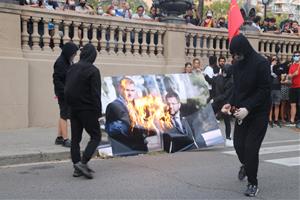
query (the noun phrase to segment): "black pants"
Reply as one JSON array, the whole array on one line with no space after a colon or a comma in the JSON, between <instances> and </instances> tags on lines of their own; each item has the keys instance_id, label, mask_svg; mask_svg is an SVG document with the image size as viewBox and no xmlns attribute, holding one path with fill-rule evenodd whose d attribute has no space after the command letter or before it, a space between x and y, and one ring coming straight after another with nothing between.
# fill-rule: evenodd
<instances>
[{"instance_id":1,"label":"black pants","mask_svg":"<svg viewBox=\"0 0 300 200\"><path fill-rule=\"evenodd\" d=\"M82 161L82 163L86 163L90 160L94 153L101 140L101 135L100 126L98 120L98 118L99 114L95 111L91 111L87 110L85 111L72 111L71 114L71 134L72 138L71 147L71 153L72 161L74 164L80 161ZM88 143L81 159L80 152L80 144L82 137L83 129L87 130L86 131L90 136L90 140Z\"/></svg>"},{"instance_id":2,"label":"black pants","mask_svg":"<svg viewBox=\"0 0 300 200\"><path fill-rule=\"evenodd\" d=\"M263 140L268 126L268 113L262 115L253 117L250 119L245 119L241 125L235 124L234 137L234 147L241 163L245 165L246 173L248 178L248 182L252 184L257 185L257 175L259 160L259 150L261 146Z\"/></svg>"},{"instance_id":3,"label":"black pants","mask_svg":"<svg viewBox=\"0 0 300 200\"><path fill-rule=\"evenodd\" d=\"M231 134L231 116L226 114L222 114L222 118L224 119L225 129L226 139L229 139ZM216 102L212 103L212 107L215 114L216 115L222 112L221 111L221 110L224 104L220 103L214 103Z\"/></svg>"}]
</instances>

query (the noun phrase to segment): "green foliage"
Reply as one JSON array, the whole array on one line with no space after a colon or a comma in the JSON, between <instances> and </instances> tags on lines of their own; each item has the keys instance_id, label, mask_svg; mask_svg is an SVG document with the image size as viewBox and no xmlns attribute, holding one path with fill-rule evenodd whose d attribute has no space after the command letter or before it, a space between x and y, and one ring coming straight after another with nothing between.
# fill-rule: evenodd
<instances>
[{"instance_id":1,"label":"green foliage","mask_svg":"<svg viewBox=\"0 0 300 200\"><path fill-rule=\"evenodd\" d=\"M213 11L214 18L217 19L220 17L224 17L227 18L227 14L229 9L230 3L229 1L222 1L218 0L220 1L216 1L212 3L209 7L207 6L204 7L204 15L209 9Z\"/></svg>"}]
</instances>

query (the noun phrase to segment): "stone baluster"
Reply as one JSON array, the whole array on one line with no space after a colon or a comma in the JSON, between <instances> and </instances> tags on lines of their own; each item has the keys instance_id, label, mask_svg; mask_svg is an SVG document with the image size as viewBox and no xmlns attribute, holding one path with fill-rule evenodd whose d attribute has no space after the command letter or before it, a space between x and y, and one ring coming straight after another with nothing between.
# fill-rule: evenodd
<instances>
[{"instance_id":1,"label":"stone baluster","mask_svg":"<svg viewBox=\"0 0 300 200\"><path fill-rule=\"evenodd\" d=\"M82 24L83 36L81 42L82 40L82 46L83 46L88 43L89 43L88 34L88 30L89 24L83 23Z\"/></svg>"},{"instance_id":2,"label":"stone baluster","mask_svg":"<svg viewBox=\"0 0 300 200\"><path fill-rule=\"evenodd\" d=\"M64 44L70 41L69 33L70 31L69 32L70 29L69 28L71 24L71 22L69 21L64 21L64 31L63 40L63 44Z\"/></svg>"},{"instance_id":3,"label":"stone baluster","mask_svg":"<svg viewBox=\"0 0 300 200\"><path fill-rule=\"evenodd\" d=\"M57 21L53 21L54 25L54 34L53 39L54 45L53 49L54 51L58 51L62 50L60 48L60 44L61 36L59 34L59 25L60 21L58 19Z\"/></svg>"},{"instance_id":4,"label":"stone baluster","mask_svg":"<svg viewBox=\"0 0 300 200\"><path fill-rule=\"evenodd\" d=\"M134 50L133 54L134 56L138 56L139 54L140 45L138 40L139 38L138 39L139 35L139 31L140 33L141 29L134 28L134 39L133 50Z\"/></svg>"},{"instance_id":5,"label":"stone baluster","mask_svg":"<svg viewBox=\"0 0 300 200\"><path fill-rule=\"evenodd\" d=\"M26 50L30 50L29 41L29 36L27 28L28 18L23 16L22 19L22 25L23 29L21 37L22 39L22 49Z\"/></svg>"},{"instance_id":6,"label":"stone baluster","mask_svg":"<svg viewBox=\"0 0 300 200\"><path fill-rule=\"evenodd\" d=\"M123 50L124 44L123 40L124 28L119 26L118 29L118 39L117 48L118 52L117 50L117 55L120 56L124 55Z\"/></svg>"},{"instance_id":7,"label":"stone baluster","mask_svg":"<svg viewBox=\"0 0 300 200\"><path fill-rule=\"evenodd\" d=\"M80 23L76 22L71 23L73 24L74 32L74 34L72 39L73 43L79 46L80 44L80 39L78 34L79 34L78 28L79 28Z\"/></svg>"},{"instance_id":8,"label":"stone baluster","mask_svg":"<svg viewBox=\"0 0 300 200\"><path fill-rule=\"evenodd\" d=\"M214 52L213 45L213 40L212 35L208 35L207 40L207 46L208 48L207 53L207 57L211 56Z\"/></svg>"},{"instance_id":9,"label":"stone baluster","mask_svg":"<svg viewBox=\"0 0 300 200\"><path fill-rule=\"evenodd\" d=\"M159 30L158 31L158 37L157 52L157 57L163 57L163 47L162 40L162 36L164 32L165 31Z\"/></svg>"},{"instance_id":10,"label":"stone baluster","mask_svg":"<svg viewBox=\"0 0 300 200\"><path fill-rule=\"evenodd\" d=\"M107 49L106 51L107 44L106 35L106 31L107 27L103 25L101 25L101 35L100 44L101 48L100 53L102 55L107 55Z\"/></svg>"},{"instance_id":11,"label":"stone baluster","mask_svg":"<svg viewBox=\"0 0 300 200\"><path fill-rule=\"evenodd\" d=\"M223 36L222 41L222 50L221 51L223 56L228 56L227 53L226 45L227 39L227 37Z\"/></svg>"},{"instance_id":12,"label":"stone baluster","mask_svg":"<svg viewBox=\"0 0 300 200\"><path fill-rule=\"evenodd\" d=\"M195 50L193 42L194 42L194 38L195 34L191 33L190 34L189 41L188 56L189 57L193 57L194 55L194 50Z\"/></svg>"},{"instance_id":13,"label":"stone baluster","mask_svg":"<svg viewBox=\"0 0 300 200\"><path fill-rule=\"evenodd\" d=\"M141 52L142 56L146 57L147 55L148 57L147 50L147 45L148 47L146 40L147 32L143 27L142 32L142 37Z\"/></svg>"},{"instance_id":14,"label":"stone baluster","mask_svg":"<svg viewBox=\"0 0 300 200\"><path fill-rule=\"evenodd\" d=\"M275 41L273 40L271 41L270 42L269 50L270 52L270 56L272 56L276 55L275 48Z\"/></svg>"},{"instance_id":15,"label":"stone baluster","mask_svg":"<svg viewBox=\"0 0 300 200\"><path fill-rule=\"evenodd\" d=\"M203 35L203 49L202 47L203 51L202 49L202 54L204 57L208 55L207 40L208 36L204 34Z\"/></svg>"},{"instance_id":16,"label":"stone baluster","mask_svg":"<svg viewBox=\"0 0 300 200\"><path fill-rule=\"evenodd\" d=\"M50 20L48 19L43 18L44 28L43 43L43 50L46 51L52 51L51 47L50 46L50 38L51 38L49 34L48 24Z\"/></svg>"},{"instance_id":17,"label":"stone baluster","mask_svg":"<svg viewBox=\"0 0 300 200\"><path fill-rule=\"evenodd\" d=\"M109 44L108 48L109 46L109 55L116 55L115 50L116 43L115 40L115 31L116 27L111 25L109 27L110 37Z\"/></svg>"},{"instance_id":18,"label":"stone baluster","mask_svg":"<svg viewBox=\"0 0 300 200\"><path fill-rule=\"evenodd\" d=\"M196 44L195 51L195 57L200 57L201 55L200 40L200 35L198 32L196 35L195 46Z\"/></svg>"},{"instance_id":19,"label":"stone baluster","mask_svg":"<svg viewBox=\"0 0 300 200\"><path fill-rule=\"evenodd\" d=\"M126 34L125 49L125 55L127 56L131 56L132 54L132 49L131 36L132 30L129 30L131 29L127 27L125 30Z\"/></svg>"},{"instance_id":20,"label":"stone baluster","mask_svg":"<svg viewBox=\"0 0 300 200\"><path fill-rule=\"evenodd\" d=\"M149 52L149 56L151 57L155 57L155 49L154 36L157 31L155 30L150 30L150 37Z\"/></svg>"},{"instance_id":21,"label":"stone baluster","mask_svg":"<svg viewBox=\"0 0 300 200\"><path fill-rule=\"evenodd\" d=\"M40 44L40 40L41 38L38 32L38 24L40 20L40 18L32 18L33 24L32 42L33 43L32 50L41 50Z\"/></svg>"},{"instance_id":22,"label":"stone baluster","mask_svg":"<svg viewBox=\"0 0 300 200\"><path fill-rule=\"evenodd\" d=\"M215 55L218 59L219 58L221 54L220 42L220 38L217 34L217 36L215 36L215 46L216 44L215 49Z\"/></svg>"},{"instance_id":23,"label":"stone baluster","mask_svg":"<svg viewBox=\"0 0 300 200\"><path fill-rule=\"evenodd\" d=\"M99 42L97 36L98 28L99 27L95 24L92 25L93 30L92 33L93 31L91 42L95 47L98 51Z\"/></svg>"}]
</instances>

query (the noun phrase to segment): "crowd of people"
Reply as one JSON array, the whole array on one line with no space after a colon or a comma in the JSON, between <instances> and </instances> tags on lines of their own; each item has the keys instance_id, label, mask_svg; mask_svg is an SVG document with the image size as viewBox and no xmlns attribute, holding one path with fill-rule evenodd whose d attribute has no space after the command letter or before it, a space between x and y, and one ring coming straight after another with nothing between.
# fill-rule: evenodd
<instances>
[{"instance_id":1,"label":"crowd of people","mask_svg":"<svg viewBox=\"0 0 300 200\"><path fill-rule=\"evenodd\" d=\"M269 118L269 125L271 128L284 126L291 127L300 126L297 122L300 118L300 75L299 71L300 67L300 52L295 50L291 60L281 61L278 56L266 57L269 62L271 72L270 76L272 81L271 92L272 105L270 109ZM184 71L186 73L203 73L209 86L210 96L207 102L211 102L217 117L220 117L220 108L226 99L229 98L232 83L231 70L231 64L235 62L234 58L231 63L226 63L226 58L222 56L218 58L215 56L209 56L209 65L201 65L199 58L195 58L192 63L188 62L185 64ZM230 125L226 116L224 120L226 127L226 143L229 147L231 143L230 140Z\"/></svg>"},{"instance_id":2,"label":"crowd of people","mask_svg":"<svg viewBox=\"0 0 300 200\"><path fill-rule=\"evenodd\" d=\"M94 7L88 4L87 0L67 0L63 1L51 0L20 0L21 5L28 5L32 7L37 7L44 8L50 10L57 10L72 11L80 13L95 15L117 17L128 19L134 19L148 21L160 21L165 14L161 12L158 8L152 6L148 12L143 5L138 6L136 10L132 10L130 4L125 0L112 0L111 5L105 7L100 4L98 6ZM293 14L289 14L289 18L280 22L276 22L276 18L272 17L263 19L259 14L252 16L250 16L249 19L251 23L252 29L262 32L269 32L289 34L300 36L300 27L299 22L295 19ZM213 10L208 10L205 14L204 19L201 20L199 15L195 6L194 6L188 10L187 10L185 14L180 16L182 18L189 24L196 26L208 27L215 28L227 28L226 16L219 17L218 19L215 18Z\"/></svg>"}]
</instances>

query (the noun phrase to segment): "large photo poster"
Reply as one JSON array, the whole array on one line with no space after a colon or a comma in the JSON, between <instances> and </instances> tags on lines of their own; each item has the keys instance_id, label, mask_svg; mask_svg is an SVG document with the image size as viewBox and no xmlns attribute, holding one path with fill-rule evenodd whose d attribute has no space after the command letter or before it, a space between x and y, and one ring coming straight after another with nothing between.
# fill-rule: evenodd
<instances>
[{"instance_id":1,"label":"large photo poster","mask_svg":"<svg viewBox=\"0 0 300 200\"><path fill-rule=\"evenodd\" d=\"M223 137L216 121L215 116L210 104L206 103L209 96L207 84L204 78L201 74L168 74L164 75L140 75L132 76L104 77L102 85L102 110L105 111L105 131L108 134L113 156L134 155L151 151L162 150L171 153L201 148L218 144L223 142ZM99 146L99 150L104 147Z\"/></svg>"}]
</instances>

